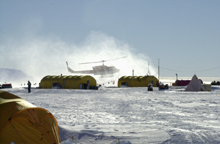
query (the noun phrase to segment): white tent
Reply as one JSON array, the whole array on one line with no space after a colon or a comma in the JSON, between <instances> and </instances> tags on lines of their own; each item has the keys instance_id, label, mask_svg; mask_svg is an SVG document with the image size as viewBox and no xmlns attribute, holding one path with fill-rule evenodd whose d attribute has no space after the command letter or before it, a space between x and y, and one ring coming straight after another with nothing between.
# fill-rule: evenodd
<instances>
[{"instance_id":1,"label":"white tent","mask_svg":"<svg viewBox=\"0 0 220 144\"><path fill-rule=\"evenodd\" d=\"M185 90L186 91L206 91L206 90L203 86L201 82L197 77L195 74L192 78L192 79L188 85L187 86Z\"/></svg>"}]
</instances>

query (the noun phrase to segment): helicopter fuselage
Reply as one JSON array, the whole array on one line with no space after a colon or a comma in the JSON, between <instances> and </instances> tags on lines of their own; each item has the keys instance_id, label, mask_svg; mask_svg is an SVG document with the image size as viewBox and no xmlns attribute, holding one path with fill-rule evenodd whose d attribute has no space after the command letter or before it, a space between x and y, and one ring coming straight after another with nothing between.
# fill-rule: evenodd
<instances>
[{"instance_id":1,"label":"helicopter fuselage","mask_svg":"<svg viewBox=\"0 0 220 144\"><path fill-rule=\"evenodd\" d=\"M93 69L94 75L107 75L116 73L120 71L120 70L113 66L109 66L104 65L100 66L94 66Z\"/></svg>"},{"instance_id":2,"label":"helicopter fuselage","mask_svg":"<svg viewBox=\"0 0 220 144\"><path fill-rule=\"evenodd\" d=\"M107 66L103 64L104 65L99 66L95 66L94 65L93 70L87 70L75 71L70 68L69 67L67 62L66 61L68 71L72 73L76 73L87 74L102 75L113 75L115 73L119 72L120 70L113 66Z\"/></svg>"}]
</instances>

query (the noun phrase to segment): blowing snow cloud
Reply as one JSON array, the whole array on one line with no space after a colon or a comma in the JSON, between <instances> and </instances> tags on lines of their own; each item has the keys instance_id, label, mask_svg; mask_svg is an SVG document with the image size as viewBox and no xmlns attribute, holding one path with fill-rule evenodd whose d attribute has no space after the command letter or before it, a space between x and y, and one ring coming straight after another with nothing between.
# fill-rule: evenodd
<instances>
[{"instance_id":1,"label":"blowing snow cloud","mask_svg":"<svg viewBox=\"0 0 220 144\"><path fill-rule=\"evenodd\" d=\"M86 62L90 62L113 59L126 56L126 58L119 59L105 62L105 65L110 66L114 66L121 71L115 76L119 77L123 75L132 75L132 70L134 70L136 75L146 75L150 70L150 74L155 75L156 73L155 69L151 64L148 70L148 62L151 63L149 57L143 54L140 54L137 52L126 43L120 41L115 38L99 32L91 32L87 38L82 42L77 44L73 44L67 43L62 40L58 38L47 38L43 37L30 39L19 42L13 42L9 40L7 43L1 45L1 59L0 64L1 68L8 68L21 70L27 74L31 76L36 80L40 81L40 79L47 75L72 75L67 71L66 62L67 60L70 67L74 70L91 70L93 66L100 65L103 63L98 63L82 65L79 65L79 63ZM2 60L7 59L7 62Z\"/></svg>"}]
</instances>

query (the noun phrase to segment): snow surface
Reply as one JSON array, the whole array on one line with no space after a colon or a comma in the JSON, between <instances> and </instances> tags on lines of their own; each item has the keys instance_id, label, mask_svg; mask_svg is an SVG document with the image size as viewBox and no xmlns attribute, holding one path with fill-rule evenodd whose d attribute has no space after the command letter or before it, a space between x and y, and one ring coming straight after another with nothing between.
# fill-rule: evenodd
<instances>
[{"instance_id":1,"label":"snow surface","mask_svg":"<svg viewBox=\"0 0 220 144\"><path fill-rule=\"evenodd\" d=\"M19 87L10 89L1 89L3 90L15 94L28 101L36 106L44 108L51 112L55 117L58 122L60 130L60 137L63 144L81 143L86 144L118 144L119 139L121 144L189 144L194 143L205 144L210 143L215 144L220 143L220 87L216 86L212 86L212 92L187 92L182 89L172 89L160 91L156 88L152 91L147 91L147 88L107 88L103 87L98 90L84 90L62 89L39 89L33 88L30 94L26 88ZM74 139L72 142L72 136Z\"/></svg>"}]
</instances>

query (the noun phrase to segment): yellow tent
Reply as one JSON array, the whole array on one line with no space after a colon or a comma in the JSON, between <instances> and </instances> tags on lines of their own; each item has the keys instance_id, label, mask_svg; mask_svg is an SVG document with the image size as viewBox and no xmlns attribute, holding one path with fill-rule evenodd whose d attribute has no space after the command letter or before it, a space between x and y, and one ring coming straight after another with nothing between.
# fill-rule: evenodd
<instances>
[{"instance_id":1,"label":"yellow tent","mask_svg":"<svg viewBox=\"0 0 220 144\"><path fill-rule=\"evenodd\" d=\"M0 91L0 143L9 144L13 142L16 144L56 144L60 143L59 130L57 122L53 115L48 111L42 108L37 107L19 97L4 91Z\"/></svg>"},{"instance_id":2,"label":"yellow tent","mask_svg":"<svg viewBox=\"0 0 220 144\"><path fill-rule=\"evenodd\" d=\"M157 85L158 79L154 76L133 76L135 77L131 76L122 76L118 81L118 87L124 86L133 87L147 87L149 83L153 83L153 86L156 87Z\"/></svg>"},{"instance_id":3,"label":"yellow tent","mask_svg":"<svg viewBox=\"0 0 220 144\"><path fill-rule=\"evenodd\" d=\"M52 89L54 83L58 83L60 87L60 88L67 89L78 89L82 88L87 89L87 84L89 84L89 89L94 89L94 86L95 88L97 84L95 79L91 76L86 75L84 76L54 76L50 76L48 75L43 78L40 83L40 88Z\"/></svg>"}]
</instances>

